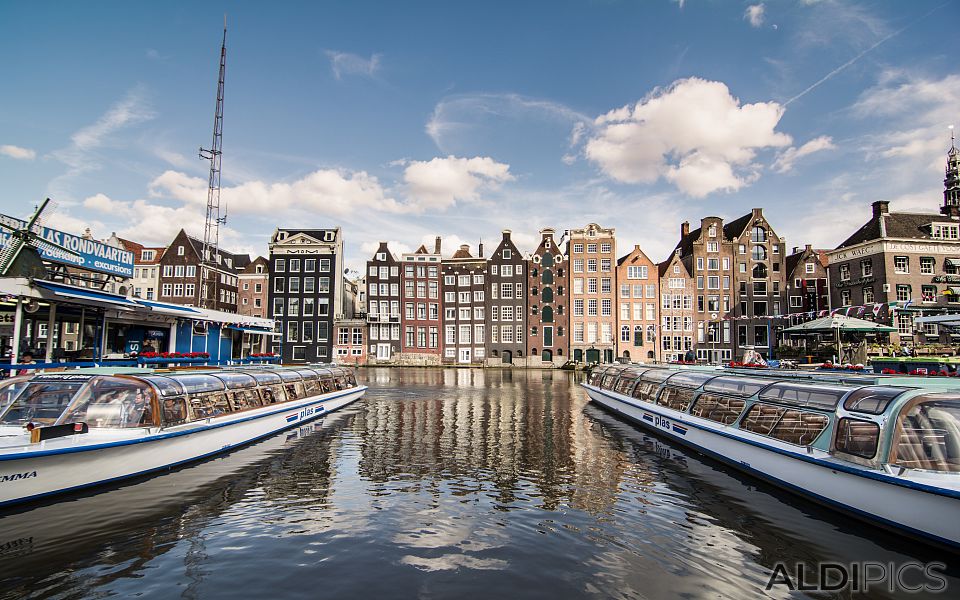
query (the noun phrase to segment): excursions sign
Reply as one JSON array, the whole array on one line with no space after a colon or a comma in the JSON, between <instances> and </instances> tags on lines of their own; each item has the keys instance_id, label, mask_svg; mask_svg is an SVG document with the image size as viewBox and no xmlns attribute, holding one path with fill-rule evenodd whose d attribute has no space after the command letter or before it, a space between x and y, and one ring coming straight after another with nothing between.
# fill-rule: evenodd
<instances>
[{"instance_id":1,"label":"excursions sign","mask_svg":"<svg viewBox=\"0 0 960 600\"><path fill-rule=\"evenodd\" d=\"M40 234L42 238L71 250L77 256L64 253L54 248L37 248L42 259L91 271L129 278L133 276L134 256L132 252L96 241L45 227L40 227ZM26 221L0 214L0 221L14 228L22 228L26 226ZM0 230L0 243L6 244L9 239L9 232Z\"/></svg>"}]
</instances>

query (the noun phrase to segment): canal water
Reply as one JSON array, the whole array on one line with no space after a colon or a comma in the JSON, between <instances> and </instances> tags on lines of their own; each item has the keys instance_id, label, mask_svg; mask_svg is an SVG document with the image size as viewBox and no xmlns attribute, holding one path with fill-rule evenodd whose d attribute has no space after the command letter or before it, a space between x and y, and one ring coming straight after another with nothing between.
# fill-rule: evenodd
<instances>
[{"instance_id":1,"label":"canal water","mask_svg":"<svg viewBox=\"0 0 960 600\"><path fill-rule=\"evenodd\" d=\"M224 456L165 474L31 508L0 513L0 598L555 598L793 597L851 597L850 589L837 593L792 592L783 584L764 590L778 562L786 563L793 578L796 564L873 562L899 565L937 561L947 564L948 598L960 589L957 558L804 502L650 435L587 403L577 375L565 372L458 369L366 369L358 374L371 387L365 399L314 424L289 431ZM895 597L880 586L868 597Z\"/></svg>"}]
</instances>

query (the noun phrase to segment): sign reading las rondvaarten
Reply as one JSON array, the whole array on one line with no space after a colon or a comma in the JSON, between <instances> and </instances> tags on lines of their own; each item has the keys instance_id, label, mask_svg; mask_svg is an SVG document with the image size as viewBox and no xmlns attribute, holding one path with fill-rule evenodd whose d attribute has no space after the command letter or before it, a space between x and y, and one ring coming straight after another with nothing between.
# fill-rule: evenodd
<instances>
[{"instance_id":1,"label":"sign reading las rondvaarten","mask_svg":"<svg viewBox=\"0 0 960 600\"><path fill-rule=\"evenodd\" d=\"M132 252L100 242L41 226L40 234L43 239L71 250L75 255L68 254L51 247L38 248L41 258L48 261L98 272L129 278L133 276L134 256ZM0 214L0 221L13 228L22 228L26 226L26 221ZM10 233L0 228L0 243L5 244L9 241Z\"/></svg>"}]
</instances>

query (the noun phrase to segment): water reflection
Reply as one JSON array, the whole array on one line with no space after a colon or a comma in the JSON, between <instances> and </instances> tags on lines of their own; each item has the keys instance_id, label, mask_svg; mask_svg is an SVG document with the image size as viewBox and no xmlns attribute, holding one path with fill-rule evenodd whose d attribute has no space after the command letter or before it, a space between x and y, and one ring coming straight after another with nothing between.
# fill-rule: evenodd
<instances>
[{"instance_id":1,"label":"water reflection","mask_svg":"<svg viewBox=\"0 0 960 600\"><path fill-rule=\"evenodd\" d=\"M948 560L941 554L802 502L649 435L588 404L569 373L458 369L372 369L361 372L371 389L364 401L328 417L321 427L304 428L204 464L123 487L0 517L2 597L87 597L95 595L207 598L264 597L601 597L752 596L761 592L776 562ZM785 589L773 589L767 595L785 596Z\"/></svg>"}]
</instances>

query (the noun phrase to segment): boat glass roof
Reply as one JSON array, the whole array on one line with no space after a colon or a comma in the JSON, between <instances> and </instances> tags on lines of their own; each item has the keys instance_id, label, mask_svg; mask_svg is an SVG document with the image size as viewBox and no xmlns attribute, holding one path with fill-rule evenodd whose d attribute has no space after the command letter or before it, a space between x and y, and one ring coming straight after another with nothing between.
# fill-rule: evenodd
<instances>
[{"instance_id":1,"label":"boat glass roof","mask_svg":"<svg viewBox=\"0 0 960 600\"><path fill-rule=\"evenodd\" d=\"M835 410L843 396L854 388L845 386L835 385L810 384L787 382L778 382L761 391L759 395L761 400L800 407L805 407L826 410Z\"/></svg>"},{"instance_id":2,"label":"boat glass roof","mask_svg":"<svg viewBox=\"0 0 960 600\"><path fill-rule=\"evenodd\" d=\"M690 371L682 371L670 378L669 385L695 389L712 379L716 378L716 375Z\"/></svg>"},{"instance_id":3,"label":"boat glass roof","mask_svg":"<svg viewBox=\"0 0 960 600\"><path fill-rule=\"evenodd\" d=\"M651 382L661 382L678 373L678 371L664 368L654 368L643 373L640 378L644 381Z\"/></svg>"},{"instance_id":4,"label":"boat glass roof","mask_svg":"<svg viewBox=\"0 0 960 600\"><path fill-rule=\"evenodd\" d=\"M179 382L187 393L201 393L215 391L221 391L225 389L225 383L217 377L207 374L191 373L189 374L175 374L168 376L172 379Z\"/></svg>"},{"instance_id":5,"label":"boat glass roof","mask_svg":"<svg viewBox=\"0 0 960 600\"><path fill-rule=\"evenodd\" d=\"M773 383L772 381L763 379L746 377L719 376L704 384L704 390L710 392L746 397L752 396Z\"/></svg>"},{"instance_id":6,"label":"boat glass roof","mask_svg":"<svg viewBox=\"0 0 960 600\"><path fill-rule=\"evenodd\" d=\"M144 376L140 378L150 383L156 387L162 396L172 396L184 394L184 390L179 382L165 376L152 375L150 376Z\"/></svg>"},{"instance_id":7,"label":"boat glass roof","mask_svg":"<svg viewBox=\"0 0 960 600\"><path fill-rule=\"evenodd\" d=\"M256 387L257 383L253 376L247 373L234 371L235 372L222 372L214 373L213 375L224 382L228 389L234 389Z\"/></svg>"},{"instance_id":8,"label":"boat glass roof","mask_svg":"<svg viewBox=\"0 0 960 600\"><path fill-rule=\"evenodd\" d=\"M858 412L876 415L884 413L891 402L898 396L909 390L909 388L886 386L869 386L852 391L844 402L844 408L849 411Z\"/></svg>"}]
</instances>

